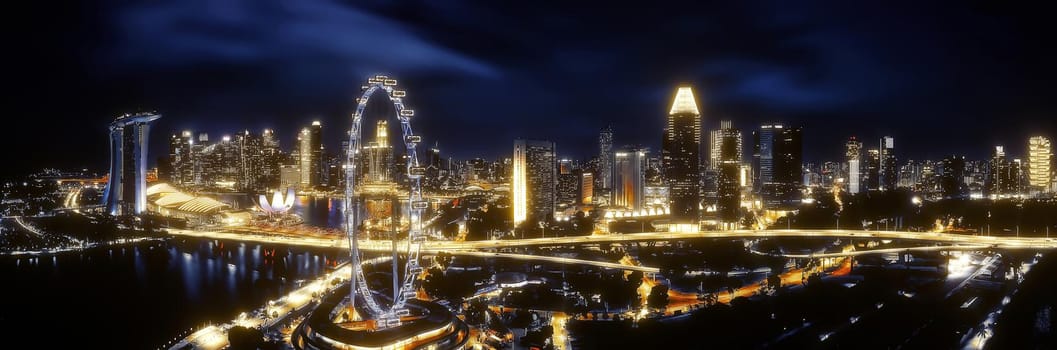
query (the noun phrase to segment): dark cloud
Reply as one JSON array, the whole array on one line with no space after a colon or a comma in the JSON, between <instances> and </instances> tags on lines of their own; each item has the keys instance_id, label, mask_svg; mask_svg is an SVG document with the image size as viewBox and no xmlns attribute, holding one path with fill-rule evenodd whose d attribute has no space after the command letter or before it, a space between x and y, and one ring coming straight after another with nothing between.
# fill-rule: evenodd
<instances>
[{"instance_id":1,"label":"dark cloud","mask_svg":"<svg viewBox=\"0 0 1057 350\"><path fill-rule=\"evenodd\" d=\"M166 116L156 124L155 140L162 140L169 131L188 128L215 133L270 127L279 129L288 145L297 127L321 118L331 147L336 146L362 80L376 71L396 75L409 92L408 102L418 111L415 129L456 157L506 155L515 136L556 140L561 154L590 156L597 129L612 123L618 142L658 147L664 113L677 83L693 83L704 106L706 128L725 118L746 129L762 121L777 120L805 125L809 160L838 156L843 139L853 134L866 139L893 134L905 158L961 153L980 157L992 143L1010 144L1015 153L1030 133L1054 133L1054 90L1049 85L1057 76L1046 11L990 2L864 2L794 3L775 1L670 4L616 8L583 3L526 4L447 1L338 3L321 1L247 2L194 1L174 3L108 3L31 11L37 21L19 29L10 64L18 90L12 114L41 116L27 121L27 135L51 134L63 141L54 143L17 135L4 145L40 144L40 152L54 156L26 162L25 167L81 164L99 167L106 161L104 125L115 113L138 108L156 108Z\"/></svg>"}]
</instances>

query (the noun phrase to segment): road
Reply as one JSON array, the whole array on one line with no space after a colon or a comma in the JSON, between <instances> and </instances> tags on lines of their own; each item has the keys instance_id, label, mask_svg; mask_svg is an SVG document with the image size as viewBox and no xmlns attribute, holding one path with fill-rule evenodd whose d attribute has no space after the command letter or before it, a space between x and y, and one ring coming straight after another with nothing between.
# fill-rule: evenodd
<instances>
[{"instance_id":1,"label":"road","mask_svg":"<svg viewBox=\"0 0 1057 350\"><path fill-rule=\"evenodd\" d=\"M924 251L945 251L964 250L969 251L986 249L990 246L984 245L946 245L942 246L907 247L899 248L888 248L830 253L807 254L768 253L755 250L750 250L753 254L790 258L821 258L844 257L851 257L863 255L890 253L915 252Z\"/></svg>"},{"instance_id":2,"label":"road","mask_svg":"<svg viewBox=\"0 0 1057 350\"><path fill-rule=\"evenodd\" d=\"M659 232L523 239L470 241L459 242L447 241L428 241L422 245L422 251L447 251L493 249L535 246L608 243L706 238L775 238L786 237L809 238L861 238L906 240L954 244L971 244L1011 249L1023 248L1038 249L1050 249L1057 248L1057 238L1031 237L1010 237L980 236L959 234L891 231L831 230L793 230L753 230L707 231L681 233ZM237 233L226 231L197 231L170 229L172 234L212 238L242 240L323 247L347 247L347 243L343 236L306 236L274 235L263 233L259 235ZM386 240L363 240L360 249L370 251L391 249L390 242ZM406 242L401 244L406 250Z\"/></svg>"},{"instance_id":3,"label":"road","mask_svg":"<svg viewBox=\"0 0 1057 350\"><path fill-rule=\"evenodd\" d=\"M265 243L304 245L320 247L348 248L347 240L315 237L296 237L241 234L229 232L213 232L170 229L169 233L176 235L215 239L250 241ZM617 263L569 258L510 253L482 252L467 250L456 250L438 249L427 243L422 249L423 252L438 252L445 251L454 255L469 256L487 258L499 258L540 261L563 264L580 265L588 265L602 268L641 271L647 273L655 273L660 272L658 268L640 266L628 266ZM383 252L392 252L391 242L387 240L375 240L371 241L360 241L359 246L362 251ZM398 250L402 251L406 250L406 241L398 245Z\"/></svg>"}]
</instances>

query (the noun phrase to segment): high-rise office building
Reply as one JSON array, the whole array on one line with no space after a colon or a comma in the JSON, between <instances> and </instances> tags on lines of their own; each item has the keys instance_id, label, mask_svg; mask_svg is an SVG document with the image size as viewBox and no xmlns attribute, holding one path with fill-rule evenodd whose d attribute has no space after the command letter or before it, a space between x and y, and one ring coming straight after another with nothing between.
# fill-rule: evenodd
<instances>
[{"instance_id":1,"label":"high-rise office building","mask_svg":"<svg viewBox=\"0 0 1057 350\"><path fill-rule=\"evenodd\" d=\"M581 187L580 183L582 170L578 166L576 162L570 159L560 159L558 162L558 167L556 191L556 200L558 205L566 207L580 204L581 198Z\"/></svg>"},{"instance_id":2,"label":"high-rise office building","mask_svg":"<svg viewBox=\"0 0 1057 350\"><path fill-rule=\"evenodd\" d=\"M557 179L555 195L557 205L561 207L568 207L580 204L581 195L580 190L580 185L581 177L578 170L574 172L557 174Z\"/></svg>"},{"instance_id":3,"label":"high-rise office building","mask_svg":"<svg viewBox=\"0 0 1057 350\"><path fill-rule=\"evenodd\" d=\"M1010 168L1009 164L1006 158L1003 146L996 146L993 152L988 165L988 174L985 183L984 195L989 197L996 198L1007 195L1011 180L1009 176Z\"/></svg>"},{"instance_id":4,"label":"high-rise office building","mask_svg":"<svg viewBox=\"0 0 1057 350\"><path fill-rule=\"evenodd\" d=\"M861 161L862 157L862 143L857 141L855 137L851 137L846 144L845 157L846 155L847 169L848 177L846 181L848 191L853 194L860 193L862 184L863 184L862 167Z\"/></svg>"},{"instance_id":5,"label":"high-rise office building","mask_svg":"<svg viewBox=\"0 0 1057 350\"><path fill-rule=\"evenodd\" d=\"M710 157L713 168L717 175L717 198L716 207L720 221L727 223L738 222L741 197L741 188L742 142L742 135L740 131L732 126L731 121L722 121L720 129L712 131L711 149L712 153Z\"/></svg>"},{"instance_id":6,"label":"high-rise office building","mask_svg":"<svg viewBox=\"0 0 1057 350\"><path fill-rule=\"evenodd\" d=\"M1027 188L1029 183L1028 178L1028 170L1025 162L1018 158L1015 158L1009 163L1008 176L1009 181L1005 192L1012 196L1017 196L1023 194L1025 188Z\"/></svg>"},{"instance_id":7,"label":"high-rise office building","mask_svg":"<svg viewBox=\"0 0 1057 350\"><path fill-rule=\"evenodd\" d=\"M663 146L664 175L669 187L670 229L674 231L697 231L700 220L700 185L701 115L691 87L684 86L678 88L669 112Z\"/></svg>"},{"instance_id":8,"label":"high-rise office building","mask_svg":"<svg viewBox=\"0 0 1057 350\"><path fill-rule=\"evenodd\" d=\"M210 174L206 173L206 171L209 167L209 160L204 157L204 152L209 141L208 133L199 133L196 138L191 147L193 167L193 182L196 184L201 185L209 183L212 179Z\"/></svg>"},{"instance_id":9,"label":"high-rise office building","mask_svg":"<svg viewBox=\"0 0 1057 350\"><path fill-rule=\"evenodd\" d=\"M897 186L899 169L896 162L896 158L894 154L894 138L887 136L880 138L879 146L880 166L879 173L880 177L879 181L881 190L894 190Z\"/></svg>"},{"instance_id":10,"label":"high-rise office building","mask_svg":"<svg viewBox=\"0 0 1057 350\"><path fill-rule=\"evenodd\" d=\"M103 197L103 202L108 213L112 215L136 215L146 210L146 163L149 129L149 124L162 116L154 113L124 114L109 125L111 162L108 182Z\"/></svg>"},{"instance_id":11,"label":"high-rise office building","mask_svg":"<svg viewBox=\"0 0 1057 350\"><path fill-rule=\"evenodd\" d=\"M740 130L732 127L732 122L728 120L720 121L720 128L710 131L709 147L710 151L709 160L709 168L712 170L718 170L723 158L722 155L725 144L724 141L732 143L731 150L737 153L730 156L737 159L739 163L741 162L743 145L742 140L742 134Z\"/></svg>"},{"instance_id":12,"label":"high-rise office building","mask_svg":"<svg viewBox=\"0 0 1057 350\"><path fill-rule=\"evenodd\" d=\"M864 182L868 190L880 190L881 188L880 170L881 164L881 157L879 149L869 149L866 154L866 162L864 172Z\"/></svg>"},{"instance_id":13,"label":"high-rise office building","mask_svg":"<svg viewBox=\"0 0 1057 350\"><path fill-rule=\"evenodd\" d=\"M913 188L924 181L923 174L925 163L912 160L909 160L899 168L899 177L897 185L898 187Z\"/></svg>"},{"instance_id":14,"label":"high-rise office building","mask_svg":"<svg viewBox=\"0 0 1057 350\"><path fill-rule=\"evenodd\" d=\"M598 179L604 189L608 189L612 188L613 160L613 155L612 151L613 143L613 133L611 125L601 130L598 141L599 145L599 171L600 179Z\"/></svg>"},{"instance_id":15,"label":"high-rise office building","mask_svg":"<svg viewBox=\"0 0 1057 350\"><path fill-rule=\"evenodd\" d=\"M194 184L194 160L192 159L193 135L191 131L184 131L179 135L173 134L170 139L169 160L169 167L172 171L169 181L175 184L186 185Z\"/></svg>"},{"instance_id":16,"label":"high-rise office building","mask_svg":"<svg viewBox=\"0 0 1057 350\"><path fill-rule=\"evenodd\" d=\"M235 136L234 140L238 158L238 176L236 180L235 188L244 191L252 191L266 189L263 185L264 165L264 148L262 138L252 134L248 130Z\"/></svg>"},{"instance_id":17,"label":"high-rise office building","mask_svg":"<svg viewBox=\"0 0 1057 350\"><path fill-rule=\"evenodd\" d=\"M547 141L515 140L513 157L512 201L515 226L528 219L541 221L553 214L555 205L556 167L555 143Z\"/></svg>"},{"instance_id":18,"label":"high-rise office building","mask_svg":"<svg viewBox=\"0 0 1057 350\"><path fill-rule=\"evenodd\" d=\"M643 208L644 193L644 178L647 155L647 150L641 148L629 147L624 149L618 150L613 153L613 180L612 197L610 205L623 207L628 209L639 210Z\"/></svg>"},{"instance_id":19,"label":"high-rise office building","mask_svg":"<svg viewBox=\"0 0 1057 350\"><path fill-rule=\"evenodd\" d=\"M965 175L966 162L964 156L955 156L951 155L944 159L940 166L939 184L941 196L946 199L959 199L968 197L968 189L964 181Z\"/></svg>"},{"instance_id":20,"label":"high-rise office building","mask_svg":"<svg viewBox=\"0 0 1057 350\"><path fill-rule=\"evenodd\" d=\"M581 172L580 191L580 204L584 205L588 205L592 204L593 200L593 194L594 176L592 172L586 171Z\"/></svg>"},{"instance_id":21,"label":"high-rise office building","mask_svg":"<svg viewBox=\"0 0 1057 350\"><path fill-rule=\"evenodd\" d=\"M781 124L774 123L761 125L760 129L754 132L754 166L756 170L755 187L760 194L765 208L770 209L788 209L799 204L800 200L800 185L803 180L802 174L803 168L802 131L801 127L791 127Z\"/></svg>"},{"instance_id":22,"label":"high-rise office building","mask_svg":"<svg viewBox=\"0 0 1057 350\"><path fill-rule=\"evenodd\" d=\"M802 142L802 129L799 127L786 127L777 134L774 145L774 182L788 184L799 184L802 178L803 155Z\"/></svg>"},{"instance_id":23,"label":"high-rise office building","mask_svg":"<svg viewBox=\"0 0 1057 350\"><path fill-rule=\"evenodd\" d=\"M846 174L843 170L845 165L840 162L828 161L823 163L820 169L821 183L820 183L823 188L831 189L834 185L838 184L838 179L846 179Z\"/></svg>"},{"instance_id":24,"label":"high-rise office building","mask_svg":"<svg viewBox=\"0 0 1057 350\"><path fill-rule=\"evenodd\" d=\"M303 128L299 135L300 158L299 162L301 174L301 185L302 189L311 189L321 184L323 164L322 163L322 154L323 150L321 133L321 123L315 120L310 127Z\"/></svg>"},{"instance_id":25,"label":"high-rise office building","mask_svg":"<svg viewBox=\"0 0 1057 350\"><path fill-rule=\"evenodd\" d=\"M261 140L262 144L262 159L261 182L262 188L275 189L279 187L281 174L280 166L282 165L284 156L279 144L279 142L273 130L269 129L265 129L262 134Z\"/></svg>"},{"instance_id":26,"label":"high-rise office building","mask_svg":"<svg viewBox=\"0 0 1057 350\"><path fill-rule=\"evenodd\" d=\"M301 185L301 169L299 165L280 165L280 188L299 188Z\"/></svg>"},{"instance_id":27,"label":"high-rise office building","mask_svg":"<svg viewBox=\"0 0 1057 350\"><path fill-rule=\"evenodd\" d=\"M767 183L774 183L773 173L774 174L773 158L774 152L773 148L774 144L775 133L784 128L782 124L764 124L757 130L753 132L754 143L753 147L754 191L758 193L761 192L762 186Z\"/></svg>"},{"instance_id":28,"label":"high-rise office building","mask_svg":"<svg viewBox=\"0 0 1057 350\"><path fill-rule=\"evenodd\" d=\"M367 143L362 150L364 157L361 157L361 169L366 169L361 176L368 182L373 182L377 183L394 181L392 174L394 166L394 158L393 147L390 145L388 135L388 122L385 120L379 120L376 124L376 130L374 140Z\"/></svg>"},{"instance_id":29,"label":"high-rise office building","mask_svg":"<svg viewBox=\"0 0 1057 350\"><path fill-rule=\"evenodd\" d=\"M1052 150L1050 140L1042 136L1029 137L1028 150L1029 182L1031 186L1038 190L1045 191L1049 191L1051 186L1050 182L1054 176L1051 172L1052 160Z\"/></svg>"}]
</instances>

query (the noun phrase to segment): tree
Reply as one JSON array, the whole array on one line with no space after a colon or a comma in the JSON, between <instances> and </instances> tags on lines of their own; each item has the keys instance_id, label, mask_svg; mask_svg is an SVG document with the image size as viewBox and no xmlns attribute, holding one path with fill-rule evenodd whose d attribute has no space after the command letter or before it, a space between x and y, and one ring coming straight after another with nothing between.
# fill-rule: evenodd
<instances>
[{"instance_id":1,"label":"tree","mask_svg":"<svg viewBox=\"0 0 1057 350\"><path fill-rule=\"evenodd\" d=\"M665 309L669 303L668 292L668 287L664 285L657 285L652 288L648 297L647 298L647 303L650 308L659 309Z\"/></svg>"}]
</instances>

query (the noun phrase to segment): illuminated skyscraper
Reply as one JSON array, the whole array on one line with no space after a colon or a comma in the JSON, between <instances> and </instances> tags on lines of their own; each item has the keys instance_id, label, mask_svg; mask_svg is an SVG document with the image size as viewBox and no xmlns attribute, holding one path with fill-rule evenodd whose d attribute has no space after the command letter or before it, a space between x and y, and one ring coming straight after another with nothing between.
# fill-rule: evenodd
<instances>
[{"instance_id":1,"label":"illuminated skyscraper","mask_svg":"<svg viewBox=\"0 0 1057 350\"><path fill-rule=\"evenodd\" d=\"M897 166L896 159L894 155L894 138L887 136L880 138L879 150L880 152L879 170L881 190L894 190L897 186L899 170Z\"/></svg>"},{"instance_id":2,"label":"illuminated skyscraper","mask_svg":"<svg viewBox=\"0 0 1057 350\"><path fill-rule=\"evenodd\" d=\"M1009 164L1006 158L1003 146L996 146L989 162L987 179L985 181L984 196L995 198L1001 197L1007 194L1010 180L1009 175Z\"/></svg>"},{"instance_id":3,"label":"illuminated skyscraper","mask_svg":"<svg viewBox=\"0 0 1057 350\"><path fill-rule=\"evenodd\" d=\"M192 158L193 134L191 131L184 131L179 135L173 134L170 140L169 158L170 168L172 171L171 179L167 179L175 184L188 185L194 183L194 162Z\"/></svg>"},{"instance_id":4,"label":"illuminated skyscraper","mask_svg":"<svg viewBox=\"0 0 1057 350\"><path fill-rule=\"evenodd\" d=\"M712 131L711 150L711 163L717 174L717 210L721 221L725 223L732 223L739 221L739 211L741 199L741 190L742 138L740 130L733 128L730 121L722 121L720 129Z\"/></svg>"},{"instance_id":5,"label":"illuminated skyscraper","mask_svg":"<svg viewBox=\"0 0 1057 350\"><path fill-rule=\"evenodd\" d=\"M236 135L234 142L238 153L238 176L236 180L235 189L246 191L260 190L264 189L263 185L264 165L264 150L262 138L252 134L248 130Z\"/></svg>"},{"instance_id":6,"label":"illuminated skyscraper","mask_svg":"<svg viewBox=\"0 0 1057 350\"><path fill-rule=\"evenodd\" d=\"M300 158L299 162L301 175L301 187L304 189L311 189L321 184L322 162L322 152L321 123L315 120L310 127L304 127L299 135Z\"/></svg>"},{"instance_id":7,"label":"illuminated skyscraper","mask_svg":"<svg viewBox=\"0 0 1057 350\"><path fill-rule=\"evenodd\" d=\"M647 150L639 148L631 148L621 149L613 153L614 158L613 163L614 170L613 179L612 199L610 204L614 206L620 206L628 209L639 210L643 208L644 192L644 178L647 156Z\"/></svg>"},{"instance_id":8,"label":"illuminated skyscraper","mask_svg":"<svg viewBox=\"0 0 1057 350\"><path fill-rule=\"evenodd\" d=\"M194 183L199 185L211 183L212 179L212 174L207 172L210 168L210 160L205 157L205 151L209 141L208 133L199 133L192 144L191 151L192 155L191 156L193 164L193 171Z\"/></svg>"},{"instance_id":9,"label":"illuminated skyscraper","mask_svg":"<svg viewBox=\"0 0 1057 350\"><path fill-rule=\"evenodd\" d=\"M600 151L599 156L599 163L600 181L603 189L608 189L612 188L613 158L612 150L613 134L612 128L608 125L606 128L602 129L599 135L599 147Z\"/></svg>"},{"instance_id":10,"label":"illuminated skyscraper","mask_svg":"<svg viewBox=\"0 0 1057 350\"><path fill-rule=\"evenodd\" d=\"M146 210L146 199L145 195L146 185L146 163L149 129L149 123L161 117L161 115L150 113L141 113L137 114L126 114L118 118L110 124L109 128L111 147L111 163L108 181L103 197L103 202L108 213L112 215L133 215L138 214Z\"/></svg>"},{"instance_id":11,"label":"illuminated skyscraper","mask_svg":"<svg viewBox=\"0 0 1057 350\"><path fill-rule=\"evenodd\" d=\"M787 208L797 205L800 201L799 188L803 181L802 174L803 170L802 131L801 127L791 127L781 124L763 124L754 134L754 166L756 170L756 177L754 185L761 195L764 207L769 209L782 207Z\"/></svg>"},{"instance_id":12,"label":"illuminated skyscraper","mask_svg":"<svg viewBox=\"0 0 1057 350\"><path fill-rule=\"evenodd\" d=\"M1048 191L1051 187L1050 182L1052 179L1051 167L1052 163L1052 150L1050 140L1042 136L1034 136L1029 139L1028 152L1029 178L1029 182L1031 186L1044 191Z\"/></svg>"},{"instance_id":13,"label":"illuminated skyscraper","mask_svg":"<svg viewBox=\"0 0 1057 350\"><path fill-rule=\"evenodd\" d=\"M361 157L363 164L360 165L366 170L362 175L370 182L390 182L395 180L391 175L394 160L393 147L389 144L388 133L388 122L385 120L379 120L376 124L376 129L374 141L369 142L364 146L362 151L366 157Z\"/></svg>"},{"instance_id":14,"label":"illuminated skyscraper","mask_svg":"<svg viewBox=\"0 0 1057 350\"><path fill-rule=\"evenodd\" d=\"M678 88L669 112L663 147L664 176L669 186L670 229L676 231L692 231L698 229L700 218L700 180L701 116L691 87L684 86Z\"/></svg>"},{"instance_id":15,"label":"illuminated skyscraper","mask_svg":"<svg viewBox=\"0 0 1057 350\"><path fill-rule=\"evenodd\" d=\"M725 145L724 141L733 142L730 146L729 150L737 153L729 155L728 159L736 159L739 164L742 158L743 143L741 131L732 127L732 122L728 120L720 121L720 129L711 130L709 144L710 151L709 160L710 158L709 167L710 169L718 171L723 158L722 156Z\"/></svg>"},{"instance_id":16,"label":"illuminated skyscraper","mask_svg":"<svg viewBox=\"0 0 1057 350\"><path fill-rule=\"evenodd\" d=\"M593 201L593 186L594 184L593 173L584 171L581 175L580 188L580 196L581 204L586 205L590 205Z\"/></svg>"},{"instance_id":17,"label":"illuminated skyscraper","mask_svg":"<svg viewBox=\"0 0 1057 350\"><path fill-rule=\"evenodd\" d=\"M880 167L881 161L880 150L876 149L868 149L866 156L866 162L864 172L864 182L868 190L881 190L880 171Z\"/></svg>"},{"instance_id":18,"label":"illuminated skyscraper","mask_svg":"<svg viewBox=\"0 0 1057 350\"><path fill-rule=\"evenodd\" d=\"M760 193L764 184L774 182L773 175L774 171L773 162L773 150L775 133L785 126L778 124L765 124L760 127L760 129L753 132L754 140L753 157L754 179L754 191Z\"/></svg>"},{"instance_id":19,"label":"illuminated skyscraper","mask_svg":"<svg viewBox=\"0 0 1057 350\"><path fill-rule=\"evenodd\" d=\"M274 131L270 129L265 129L262 134L262 156L261 185L265 188L270 188L274 189L279 187L281 174L280 166L282 165L283 153L281 149L277 138Z\"/></svg>"},{"instance_id":20,"label":"illuminated skyscraper","mask_svg":"<svg viewBox=\"0 0 1057 350\"><path fill-rule=\"evenodd\" d=\"M848 192L855 194L861 192L862 178L862 166L861 162L862 154L862 143L857 141L855 137L851 137L846 144L846 155L848 178L846 181Z\"/></svg>"},{"instance_id":21,"label":"illuminated skyscraper","mask_svg":"<svg viewBox=\"0 0 1057 350\"><path fill-rule=\"evenodd\" d=\"M531 218L542 221L554 212L555 199L556 171L555 143L547 141L514 140L513 162L512 201L515 226Z\"/></svg>"},{"instance_id":22,"label":"illuminated skyscraper","mask_svg":"<svg viewBox=\"0 0 1057 350\"><path fill-rule=\"evenodd\" d=\"M944 199L965 198L968 196L968 189L964 181L965 175L966 162L964 156L954 156L952 155L944 159L940 166L941 173L939 177L939 185L941 194Z\"/></svg>"},{"instance_id":23,"label":"illuminated skyscraper","mask_svg":"<svg viewBox=\"0 0 1057 350\"><path fill-rule=\"evenodd\" d=\"M556 190L556 202L559 207L565 207L580 204L581 196L580 192L581 170L573 160L569 159L560 159L558 162L558 168Z\"/></svg>"}]
</instances>

